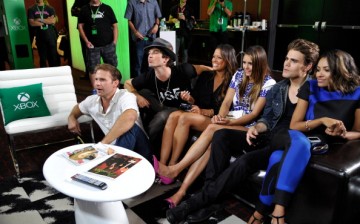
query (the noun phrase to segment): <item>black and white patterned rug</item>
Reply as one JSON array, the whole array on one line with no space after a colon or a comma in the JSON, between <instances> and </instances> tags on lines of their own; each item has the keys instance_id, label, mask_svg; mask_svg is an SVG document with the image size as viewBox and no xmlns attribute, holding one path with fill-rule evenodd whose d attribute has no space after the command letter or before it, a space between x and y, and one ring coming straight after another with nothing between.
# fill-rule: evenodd
<instances>
[{"instance_id":1,"label":"black and white patterned rug","mask_svg":"<svg viewBox=\"0 0 360 224\"><path fill-rule=\"evenodd\" d=\"M41 174L34 174L22 178L22 183L19 183L15 178L11 178L3 180L0 185L0 224L18 224L22 223L31 224L75 224L74 210L73 205L73 199L55 190L49 185ZM165 186L165 185L154 184L148 191L134 198L123 201L128 217L130 224L157 223L168 223L165 217L165 213L166 207L162 206L164 199L172 195L178 188L180 184L179 182L172 185ZM240 209L237 201L229 200L224 210L218 213L207 222L224 224L233 223L246 223L235 215Z\"/></svg>"}]
</instances>

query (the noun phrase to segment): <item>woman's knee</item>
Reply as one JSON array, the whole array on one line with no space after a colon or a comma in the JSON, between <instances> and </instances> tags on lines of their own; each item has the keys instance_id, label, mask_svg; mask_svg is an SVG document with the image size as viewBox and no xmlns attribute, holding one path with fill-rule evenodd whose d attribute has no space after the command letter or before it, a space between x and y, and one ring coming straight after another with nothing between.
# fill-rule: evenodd
<instances>
[{"instance_id":1,"label":"woman's knee","mask_svg":"<svg viewBox=\"0 0 360 224\"><path fill-rule=\"evenodd\" d=\"M176 111L171 113L170 113L169 117L167 119L167 123L177 123L179 119L180 115L181 117L182 112L180 111Z\"/></svg>"},{"instance_id":2,"label":"woman's knee","mask_svg":"<svg viewBox=\"0 0 360 224\"><path fill-rule=\"evenodd\" d=\"M281 160L283 155L283 151L281 150L277 150L279 151L274 151L271 155L269 159L269 166L273 166L272 165L277 163L281 161L279 160Z\"/></svg>"},{"instance_id":3,"label":"woman's knee","mask_svg":"<svg viewBox=\"0 0 360 224\"><path fill-rule=\"evenodd\" d=\"M289 130L289 132L291 139L291 150L293 150L293 153L307 157L310 157L311 153L310 151L311 145L309 140L308 139L302 132L294 130Z\"/></svg>"},{"instance_id":4,"label":"woman's knee","mask_svg":"<svg viewBox=\"0 0 360 224\"><path fill-rule=\"evenodd\" d=\"M213 135L215 132L216 131L219 129L219 125L215 124L209 124L205 130L204 133Z\"/></svg>"}]
</instances>

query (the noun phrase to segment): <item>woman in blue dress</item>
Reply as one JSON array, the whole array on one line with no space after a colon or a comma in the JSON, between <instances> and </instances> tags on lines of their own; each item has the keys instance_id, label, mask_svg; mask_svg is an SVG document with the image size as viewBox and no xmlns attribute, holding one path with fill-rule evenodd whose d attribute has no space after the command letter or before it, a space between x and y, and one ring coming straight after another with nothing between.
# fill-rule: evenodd
<instances>
[{"instance_id":1,"label":"woman in blue dress","mask_svg":"<svg viewBox=\"0 0 360 224\"><path fill-rule=\"evenodd\" d=\"M315 73L316 79L305 82L297 95L299 99L290 124L290 130L286 130L279 132L274 137L271 143L274 151L270 157L268 166L260 195L260 202L248 223L258 224L263 222L262 217L272 211L272 224L281 224L285 223L285 209L289 204L291 198L302 177L311 156L311 144L308 137L317 137L323 142L329 144L336 142L344 142L349 140L360 139L360 78L359 73L352 56L345 52L340 50L334 50L326 53L320 57Z\"/></svg>"}]
</instances>

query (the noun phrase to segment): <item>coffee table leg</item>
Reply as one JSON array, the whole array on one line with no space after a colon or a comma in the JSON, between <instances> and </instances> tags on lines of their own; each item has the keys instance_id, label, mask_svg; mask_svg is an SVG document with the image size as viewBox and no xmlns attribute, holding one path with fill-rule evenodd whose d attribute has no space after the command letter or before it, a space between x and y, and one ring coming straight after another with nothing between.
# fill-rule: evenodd
<instances>
[{"instance_id":1,"label":"coffee table leg","mask_svg":"<svg viewBox=\"0 0 360 224\"><path fill-rule=\"evenodd\" d=\"M75 219L77 224L121 224L128 224L129 222L125 210L121 201L111 202L93 202L76 199L74 199Z\"/></svg>"}]
</instances>

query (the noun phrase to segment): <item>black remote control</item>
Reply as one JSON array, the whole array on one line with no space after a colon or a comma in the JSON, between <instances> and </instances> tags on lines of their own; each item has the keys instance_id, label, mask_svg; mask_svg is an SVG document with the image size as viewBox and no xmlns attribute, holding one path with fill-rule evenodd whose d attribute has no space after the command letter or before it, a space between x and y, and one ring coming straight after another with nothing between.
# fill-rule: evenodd
<instances>
[{"instance_id":1,"label":"black remote control","mask_svg":"<svg viewBox=\"0 0 360 224\"><path fill-rule=\"evenodd\" d=\"M80 174L76 174L70 178L74 179L73 180L90 185L91 186L98 188L102 190L105 190L107 188L107 184L98 180L91 178Z\"/></svg>"}]
</instances>

